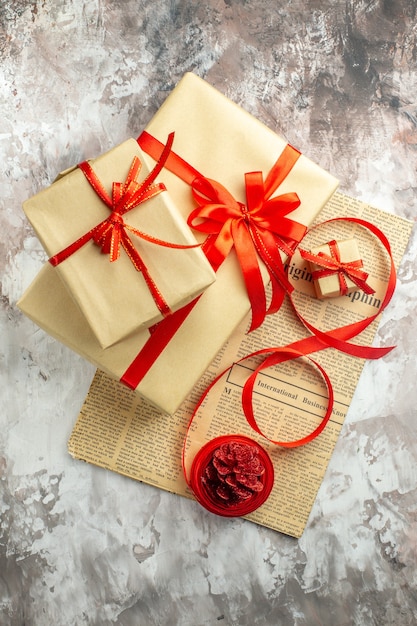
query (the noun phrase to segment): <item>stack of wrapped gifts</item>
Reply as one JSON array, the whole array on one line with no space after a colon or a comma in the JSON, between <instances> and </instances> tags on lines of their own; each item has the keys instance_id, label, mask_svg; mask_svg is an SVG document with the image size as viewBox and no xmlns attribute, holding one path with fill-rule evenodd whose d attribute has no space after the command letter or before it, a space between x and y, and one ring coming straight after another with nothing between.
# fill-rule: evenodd
<instances>
[{"instance_id":1,"label":"stack of wrapped gifts","mask_svg":"<svg viewBox=\"0 0 417 626\"><path fill-rule=\"evenodd\" d=\"M60 174L56 182L24 203L24 210L50 258L18 303L22 311L42 328L113 377L125 383L168 414L174 413L239 323L252 308L253 324L261 323L265 312L264 287L272 278L278 292L286 288L282 264L338 186L335 178L286 144L284 140L200 78L186 73L137 141L131 139L98 158Z\"/></svg>"}]
</instances>

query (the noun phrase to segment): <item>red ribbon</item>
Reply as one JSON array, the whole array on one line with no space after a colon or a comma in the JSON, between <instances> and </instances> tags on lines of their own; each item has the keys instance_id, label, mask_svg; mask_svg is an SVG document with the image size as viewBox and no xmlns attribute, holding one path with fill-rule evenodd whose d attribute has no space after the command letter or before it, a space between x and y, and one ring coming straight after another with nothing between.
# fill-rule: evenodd
<instances>
[{"instance_id":1,"label":"red ribbon","mask_svg":"<svg viewBox=\"0 0 417 626\"><path fill-rule=\"evenodd\" d=\"M328 276L337 275L339 280L340 291L340 295L346 295L349 291L346 279L349 279L363 291L367 294L372 294L376 291L366 282L369 274L362 270L363 264L362 259L346 262L341 262L340 250L336 239L327 243L331 255L329 255L321 251L316 255L306 250L300 249L300 254L304 259L321 267L322 269L312 271L312 277L315 281Z\"/></svg>"},{"instance_id":2,"label":"red ribbon","mask_svg":"<svg viewBox=\"0 0 417 626\"><path fill-rule=\"evenodd\" d=\"M120 248L123 247L137 271L141 272L159 310L164 317L172 314L169 306L149 272L142 258L129 236L127 231L146 241L158 245L175 249L187 249L199 246L170 243L149 235L135 228L124 222L123 215L166 189L164 183L154 183L170 153L175 133L171 133L154 168L142 182L136 181L142 166L140 160L135 156L125 182L113 182L111 198L107 193L103 185L88 162L79 163L79 167L94 190L106 206L110 209L111 213L108 217L67 247L48 260L54 267L61 263L91 240L100 247L103 254L108 254L110 262L114 262L120 257Z\"/></svg>"},{"instance_id":3,"label":"red ribbon","mask_svg":"<svg viewBox=\"0 0 417 626\"><path fill-rule=\"evenodd\" d=\"M291 293L293 289L287 289L296 315L313 335L284 347L266 348L246 356L241 361L257 355L266 355L264 360L246 380L242 393L242 409L248 423L258 434L268 439L258 426L253 410L253 391L256 379L260 371L286 361L302 357L306 358L320 371L328 390L328 404L324 417L314 430L300 439L293 441L269 441L282 447L297 447L309 443L323 431L332 414L334 396L330 378L322 367L307 355L331 347L361 358L379 358L391 351L394 347L380 348L353 344L348 341L358 335L371 324L389 303L395 288L396 274L389 242L383 233L371 223L357 218L336 218L327 222L347 220L369 229L386 249L390 260L390 269L387 289L379 311L365 319L346 326L327 331L321 331L309 323L297 310ZM245 227L251 238L253 246L259 255L257 234L260 224L262 236L264 223L259 224L256 219L267 206L270 197L259 173L246 175L247 206L237 203L224 188L217 183L201 177L195 169L172 152L165 166L191 186L198 208L189 216L189 223L209 235L205 243L208 249L207 254L216 270L234 244L239 258L238 245L241 226ZM154 327L154 332L147 344L127 371L132 387L137 385L196 304L196 300L185 309ZM189 423L183 449L183 469L186 480L191 488L195 487L193 468L189 477L185 469L185 447L187 438L197 411L212 388L230 368L226 368L207 388L197 404ZM143 149L157 159L159 142L145 132L138 140ZM331 270L346 273L347 268L336 264L340 262L336 251L331 258ZM357 263L348 270L357 277ZM298 234L294 239L297 245L300 241ZM203 219L198 225L194 222L198 218ZM360 273L359 279L367 279ZM278 280L281 287L286 284ZM272 273L274 279L279 278Z\"/></svg>"},{"instance_id":4,"label":"red ribbon","mask_svg":"<svg viewBox=\"0 0 417 626\"><path fill-rule=\"evenodd\" d=\"M136 389L147 373L191 312L200 298L197 298L181 309L173 313L170 317L155 325L151 330L151 336L121 377L121 382L132 389ZM289 151L279 157L268 176L264 186L264 195L269 197L290 172L299 156L298 152L291 147ZM199 193L198 188L205 180L197 170L177 154L171 150L163 166L192 187L195 180L195 193ZM226 257L224 247L221 252L215 245L217 240L225 241L213 234L208 236L202 247L215 272ZM136 139L141 148L157 162L161 158L163 144L150 134L145 131ZM249 192L251 206L253 206L251 192ZM261 307L263 311L265 307L263 300ZM264 288L262 283L261 300ZM281 290L282 298L286 293ZM271 306L278 303L271 301ZM210 180L206 185L210 187ZM300 236L300 231L296 236Z\"/></svg>"},{"instance_id":5,"label":"red ribbon","mask_svg":"<svg viewBox=\"0 0 417 626\"><path fill-rule=\"evenodd\" d=\"M293 289L287 278L279 250L290 256L294 253L294 248L306 232L306 227L285 216L300 206L300 201L296 193L289 193L273 198L269 198L280 182L279 175L274 180L274 185L264 184L261 172L245 173L246 205L237 201L221 184L206 178L195 179L192 184L193 196L199 206L188 217L188 224L195 229L215 237L211 254L215 259L215 252L219 254L219 260L225 259L234 247L240 264L252 310L252 320L250 331L260 326L267 315L279 310L286 292ZM272 294L270 305L267 309L265 290L259 265L258 258L262 258L271 280ZM299 154L287 145L283 159L289 158L295 161Z\"/></svg>"},{"instance_id":6,"label":"red ribbon","mask_svg":"<svg viewBox=\"0 0 417 626\"><path fill-rule=\"evenodd\" d=\"M283 347L267 348L256 351L243 357L220 373L205 390L194 409L187 429L186 440L189 434L193 420L204 401L213 388L233 366L259 355L268 354L265 359L252 373L244 383L242 395L242 407L247 421L254 431L275 445L288 448L297 447L309 443L323 431L331 416L334 404L334 393L330 378L322 366L316 361L310 358L307 354L327 347L317 342L312 342L307 339ZM278 441L270 439L264 434L257 424L254 414L252 401L254 384L258 375L261 371L281 363L301 357L305 357L319 372L327 387L328 395L326 411L319 425L310 433L300 439L292 441ZM185 465L185 440L183 450L183 468Z\"/></svg>"},{"instance_id":7,"label":"red ribbon","mask_svg":"<svg viewBox=\"0 0 417 626\"><path fill-rule=\"evenodd\" d=\"M167 160L165 166L191 185L193 196L198 206L189 215L188 224L195 229L208 235L211 244L207 248L207 256L216 271L234 247L241 267L251 306L252 314L251 331L260 326L266 315L276 312L280 307L286 292L291 292L293 288L286 275L279 250L291 256L307 230L305 226L286 216L301 205L297 193L288 193L272 198L271 197L299 159L300 153L290 145L286 145L284 150L272 168L264 182L262 172L245 173L246 205L238 201L219 183L203 176L174 153ZM145 132L138 139L139 145L154 158L157 159L162 146L154 137ZM265 290L259 265L259 257L264 262L271 280L272 290L271 301L267 307Z\"/></svg>"}]
</instances>

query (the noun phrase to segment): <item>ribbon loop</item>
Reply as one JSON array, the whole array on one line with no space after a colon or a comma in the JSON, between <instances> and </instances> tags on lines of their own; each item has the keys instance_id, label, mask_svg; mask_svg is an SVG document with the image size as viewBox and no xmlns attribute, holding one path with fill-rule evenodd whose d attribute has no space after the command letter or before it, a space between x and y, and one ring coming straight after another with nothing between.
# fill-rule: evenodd
<instances>
[{"instance_id":1,"label":"ribbon loop","mask_svg":"<svg viewBox=\"0 0 417 626\"><path fill-rule=\"evenodd\" d=\"M382 231L373 224L360 218L352 217L336 217L328 220L311 228L310 230L316 229L325 224L347 221L365 228L373 234L385 249L389 262L389 269L387 286L385 294L378 311L365 319L359 320L346 326L329 331L322 331L310 323L306 319L297 308L294 299L290 293L290 301L297 317L304 325L323 345L334 348L348 354L361 358L377 359L391 351L393 347L381 347L365 346L351 343L347 340L355 337L364 331L384 310L392 298L395 289L396 281L396 271L389 241Z\"/></svg>"},{"instance_id":2,"label":"ribbon loop","mask_svg":"<svg viewBox=\"0 0 417 626\"><path fill-rule=\"evenodd\" d=\"M246 212L255 218L256 213L262 210L265 199L265 195L262 172L253 172L245 173L245 183L247 207Z\"/></svg>"}]
</instances>

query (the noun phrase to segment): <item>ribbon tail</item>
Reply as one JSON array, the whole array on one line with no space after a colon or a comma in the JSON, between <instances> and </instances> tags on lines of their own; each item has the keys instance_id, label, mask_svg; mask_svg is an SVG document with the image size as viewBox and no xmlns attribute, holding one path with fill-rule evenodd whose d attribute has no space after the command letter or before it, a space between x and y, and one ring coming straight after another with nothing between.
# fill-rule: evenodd
<instances>
[{"instance_id":1,"label":"ribbon tail","mask_svg":"<svg viewBox=\"0 0 417 626\"><path fill-rule=\"evenodd\" d=\"M271 276L275 279L276 283L280 284L285 291L291 293L294 289L287 276L279 249L280 243L274 235L268 231L264 231L261 233L255 228L251 228L250 231L256 248L260 257L268 269ZM288 257L292 252L292 250L288 250Z\"/></svg>"},{"instance_id":2,"label":"ribbon tail","mask_svg":"<svg viewBox=\"0 0 417 626\"><path fill-rule=\"evenodd\" d=\"M374 289L365 281L368 279L363 279L349 273L347 276L350 280L356 284L362 291L368 295L371 295L375 293L375 289Z\"/></svg>"},{"instance_id":3,"label":"ribbon tail","mask_svg":"<svg viewBox=\"0 0 417 626\"><path fill-rule=\"evenodd\" d=\"M325 344L329 347L332 347L344 353L357 357L367 359L378 359L386 355L394 349L394 346L386 347L376 347L353 344L343 338L339 338L339 330L327 332L321 331L308 323L306 320L299 315L299 317L306 327L320 339ZM369 324L369 320L362 320L352 324L347 327L352 331L351 338L361 333Z\"/></svg>"},{"instance_id":4,"label":"ribbon tail","mask_svg":"<svg viewBox=\"0 0 417 626\"><path fill-rule=\"evenodd\" d=\"M128 236L123 232L121 238L121 242L126 252L137 270L142 273L144 279L159 311L165 318L172 313L172 312L161 292L151 276L145 264Z\"/></svg>"},{"instance_id":5,"label":"ribbon tail","mask_svg":"<svg viewBox=\"0 0 417 626\"><path fill-rule=\"evenodd\" d=\"M275 280L271 280L271 284L272 290L271 300L267 311L267 315L269 315L277 313L281 307L283 303L285 296L287 292L286 291L281 284L276 282Z\"/></svg>"},{"instance_id":6,"label":"ribbon tail","mask_svg":"<svg viewBox=\"0 0 417 626\"><path fill-rule=\"evenodd\" d=\"M292 169L300 156L300 152L289 144L287 144L266 178L264 189L265 189L265 197L269 198L284 180Z\"/></svg>"},{"instance_id":7,"label":"ribbon tail","mask_svg":"<svg viewBox=\"0 0 417 626\"><path fill-rule=\"evenodd\" d=\"M125 228L138 237L148 242L165 248L183 250L199 248L201 247L201 243L189 244L179 244L166 241L145 233L125 223Z\"/></svg>"},{"instance_id":8,"label":"ribbon tail","mask_svg":"<svg viewBox=\"0 0 417 626\"><path fill-rule=\"evenodd\" d=\"M96 229L92 229L87 233L71 244L67 247L51 257L48 260L51 265L55 267L56 266L68 258L75 252L83 246L94 237L94 233Z\"/></svg>"},{"instance_id":9,"label":"ribbon tail","mask_svg":"<svg viewBox=\"0 0 417 626\"><path fill-rule=\"evenodd\" d=\"M111 230L110 241L110 247L109 254L110 262L116 262L120 256L120 245L122 242L122 234L120 228L116 226L116 227Z\"/></svg>"},{"instance_id":10,"label":"ribbon tail","mask_svg":"<svg viewBox=\"0 0 417 626\"><path fill-rule=\"evenodd\" d=\"M249 331L250 332L259 327L264 321L266 314L266 297L264 284L259 266L257 254L251 237L246 226L243 222L238 222L238 224L232 223L232 234L235 245L235 249L242 271L251 307L252 315L251 325Z\"/></svg>"},{"instance_id":11,"label":"ribbon tail","mask_svg":"<svg viewBox=\"0 0 417 626\"><path fill-rule=\"evenodd\" d=\"M112 200L106 191L104 187L100 181L97 177L93 169L88 161L85 161L77 165L81 170L93 189L100 198L106 205L108 208L112 209Z\"/></svg>"},{"instance_id":12,"label":"ribbon tail","mask_svg":"<svg viewBox=\"0 0 417 626\"><path fill-rule=\"evenodd\" d=\"M202 177L200 173L172 150L171 150L165 162L164 167L179 177L188 184L191 185L194 179ZM141 149L149 155L156 161L160 160L165 145L147 132L147 131L143 131L137 139L137 142Z\"/></svg>"},{"instance_id":13,"label":"ribbon tail","mask_svg":"<svg viewBox=\"0 0 417 626\"><path fill-rule=\"evenodd\" d=\"M173 132L168 135L167 141L160 155L154 168L145 179L142 184L143 188L145 189L151 185L155 180L158 175L165 165L168 158L169 157L174 139L174 134Z\"/></svg>"}]
</instances>

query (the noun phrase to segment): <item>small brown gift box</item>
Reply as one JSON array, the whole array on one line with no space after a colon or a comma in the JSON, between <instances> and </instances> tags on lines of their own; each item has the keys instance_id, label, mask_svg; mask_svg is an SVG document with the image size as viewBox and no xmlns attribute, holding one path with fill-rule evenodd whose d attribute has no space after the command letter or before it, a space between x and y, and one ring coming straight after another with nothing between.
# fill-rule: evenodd
<instances>
[{"instance_id":1,"label":"small brown gift box","mask_svg":"<svg viewBox=\"0 0 417 626\"><path fill-rule=\"evenodd\" d=\"M310 250L310 255L318 260L317 264L308 256L303 255L309 262L316 293L318 299L333 298L342 295L346 295L358 289L364 288L371 293L374 291L365 284L368 275L361 269L363 265L361 260L359 248L356 240L352 238L347 240L327 242ZM351 272L356 272L358 279L355 283L349 276ZM338 268L339 263L345 267L346 271L339 271Z\"/></svg>"},{"instance_id":2,"label":"small brown gift box","mask_svg":"<svg viewBox=\"0 0 417 626\"><path fill-rule=\"evenodd\" d=\"M99 246L90 240L59 264L55 268L92 330L102 348L107 348L141 328L148 327L161 320L163 316L141 272L137 270L125 250L121 248L119 259L109 262L109 254L102 254ZM52 256L60 252L111 215L111 211L100 198L79 168L75 167L61 173L53 184L25 202L23 208L48 255ZM215 280L215 275L202 250L198 247L175 249L144 240L127 229L126 232L171 311L177 310L192 300ZM128 226L167 243L194 247L197 242L166 190L127 211L122 217ZM140 181L145 178L150 169L143 162L143 154L135 140L130 139L89 163L110 198L112 193L112 183L125 181L135 156L141 161Z\"/></svg>"}]
</instances>

